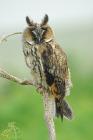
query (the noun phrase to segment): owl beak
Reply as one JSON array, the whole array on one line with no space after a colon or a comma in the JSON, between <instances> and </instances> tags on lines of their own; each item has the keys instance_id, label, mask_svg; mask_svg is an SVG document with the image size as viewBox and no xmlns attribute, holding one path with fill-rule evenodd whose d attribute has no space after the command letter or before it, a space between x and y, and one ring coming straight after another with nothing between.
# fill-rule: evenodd
<instances>
[{"instance_id":1,"label":"owl beak","mask_svg":"<svg viewBox=\"0 0 93 140\"><path fill-rule=\"evenodd\" d=\"M38 35L37 42L38 44L42 43L42 38L39 36Z\"/></svg>"},{"instance_id":2,"label":"owl beak","mask_svg":"<svg viewBox=\"0 0 93 140\"><path fill-rule=\"evenodd\" d=\"M38 37L38 43L41 43L41 37Z\"/></svg>"},{"instance_id":3,"label":"owl beak","mask_svg":"<svg viewBox=\"0 0 93 140\"><path fill-rule=\"evenodd\" d=\"M32 30L34 37L35 35L35 40L37 44L43 43L42 42L42 30L41 29L37 29L33 31Z\"/></svg>"}]
</instances>

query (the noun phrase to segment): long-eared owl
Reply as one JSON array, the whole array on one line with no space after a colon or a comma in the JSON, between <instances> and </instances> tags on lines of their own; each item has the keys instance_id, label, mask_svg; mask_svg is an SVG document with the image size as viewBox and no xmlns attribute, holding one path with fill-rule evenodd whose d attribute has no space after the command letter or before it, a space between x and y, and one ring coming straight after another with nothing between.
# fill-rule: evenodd
<instances>
[{"instance_id":1,"label":"long-eared owl","mask_svg":"<svg viewBox=\"0 0 93 140\"><path fill-rule=\"evenodd\" d=\"M50 99L52 95L55 100L56 116L61 116L62 119L63 117L63 116L69 119L72 119L72 111L70 107L66 101L64 100L65 96L69 95L71 86L72 85L71 82L70 73L67 62L67 57L65 53L61 47L57 44L55 40L54 35L52 28L48 25L48 15L45 15L43 19L40 24L36 23L29 19L29 17L26 17L26 20L28 27L24 30L23 35L23 51L25 58L26 63L29 68L30 68L31 72L31 78L36 85L42 85L49 93Z\"/></svg>"}]
</instances>

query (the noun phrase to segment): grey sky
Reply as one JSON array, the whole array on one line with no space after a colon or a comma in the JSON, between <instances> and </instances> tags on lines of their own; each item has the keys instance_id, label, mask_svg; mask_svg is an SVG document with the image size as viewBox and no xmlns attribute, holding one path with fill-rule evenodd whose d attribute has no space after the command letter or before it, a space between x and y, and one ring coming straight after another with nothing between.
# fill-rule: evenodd
<instances>
[{"instance_id":1,"label":"grey sky","mask_svg":"<svg viewBox=\"0 0 93 140\"><path fill-rule=\"evenodd\" d=\"M39 21L45 13L48 13L50 18L50 22L53 21L57 22L61 21L65 23L71 22L82 21L82 20L91 21L93 18L93 0L45 0L47 1L43 0L0 0L0 30L1 28L7 26L5 27L13 26L17 24L21 25L20 26L25 24L25 20L24 19L26 15L27 15L33 18L33 19L37 19Z\"/></svg>"}]
</instances>

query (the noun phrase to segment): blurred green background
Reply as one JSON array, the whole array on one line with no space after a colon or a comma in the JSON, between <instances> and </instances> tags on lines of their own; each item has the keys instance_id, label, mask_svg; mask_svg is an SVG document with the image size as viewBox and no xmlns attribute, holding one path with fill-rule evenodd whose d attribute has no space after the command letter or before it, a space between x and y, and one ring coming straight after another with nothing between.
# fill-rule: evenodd
<instances>
[{"instance_id":1,"label":"blurred green background","mask_svg":"<svg viewBox=\"0 0 93 140\"><path fill-rule=\"evenodd\" d=\"M69 103L73 109L74 114L74 118L72 121L64 120L62 123L60 118L55 118L55 124L56 128L57 140L89 140L93 140L93 80L93 15L90 7L93 3L93 2L88 1L88 3L84 4L78 1L76 4L79 7L76 9L74 9L75 3L73 4L73 0L71 0L72 2L69 4L63 1L59 1L66 7L62 10L59 3L60 8L56 12L49 10L52 4L48 7L43 2L42 7L39 3L39 8L41 6L41 12L48 12L50 16L50 23L54 29L57 42L62 46L67 54L68 58L68 62L71 72L73 87L71 91L71 95L67 99ZM42 96L36 92L35 88L28 86L21 86L4 79L0 78L0 140L48 140L48 133L45 121L44 120L44 113L43 109ZM25 79L30 79L30 70L26 67L22 50L22 44L21 37L19 34L18 36L9 38L7 42L0 44L0 67L15 75ZM25 4L24 2L20 10L18 9L21 12L18 14L17 7L15 8L14 15L16 14L18 17L13 17L9 12L10 16L7 14L7 9L2 10L3 14L6 14L2 18L1 25L0 30L1 28L1 36L10 33L18 31L22 31L26 25L25 21L24 14L22 16L22 11ZM34 11L35 6L35 2L29 1L33 3L34 7L32 5L30 10L24 11L26 14L31 15L31 10ZM32 11L33 18L37 16L38 10L36 10L34 14ZM12 19L7 21L8 24L5 24L6 20L8 17ZM17 21L17 24L9 23L14 21L12 20ZM71 18L71 9L74 14ZM68 22L64 17L69 18ZM77 9L81 7L81 15L79 9ZM78 16L76 11L78 11L80 15ZM15 5L21 4L17 2ZM61 10L62 14L58 14ZM21 19L18 21L19 17L19 14ZM46 7L42 8L43 4ZM25 10L29 8L27 6ZM67 15L65 12L67 9ZM2 1L2 6L4 5ZM12 3L10 6L14 5ZM11 11L13 10L9 9L11 13ZM56 5L56 2L53 3ZM90 10L90 15L89 12L89 8ZM22 21L21 23L18 22Z\"/></svg>"}]
</instances>

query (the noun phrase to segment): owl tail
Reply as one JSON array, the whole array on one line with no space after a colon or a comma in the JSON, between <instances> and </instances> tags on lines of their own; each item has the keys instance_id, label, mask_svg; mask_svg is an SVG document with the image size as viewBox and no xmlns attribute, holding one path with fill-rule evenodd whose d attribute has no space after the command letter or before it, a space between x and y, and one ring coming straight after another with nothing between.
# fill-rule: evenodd
<instances>
[{"instance_id":1,"label":"owl tail","mask_svg":"<svg viewBox=\"0 0 93 140\"><path fill-rule=\"evenodd\" d=\"M59 117L60 116L63 120L63 116L70 120L71 120L73 115L72 116L72 111L68 103L64 100L60 98L61 99L55 99L56 107L56 116Z\"/></svg>"}]
</instances>

